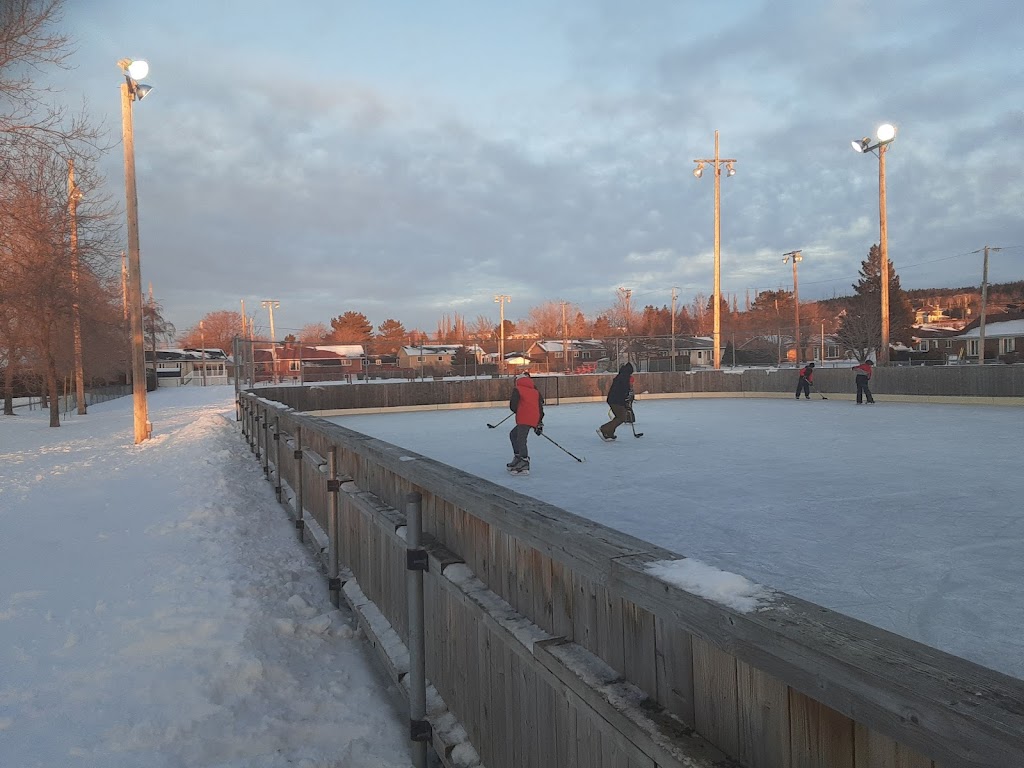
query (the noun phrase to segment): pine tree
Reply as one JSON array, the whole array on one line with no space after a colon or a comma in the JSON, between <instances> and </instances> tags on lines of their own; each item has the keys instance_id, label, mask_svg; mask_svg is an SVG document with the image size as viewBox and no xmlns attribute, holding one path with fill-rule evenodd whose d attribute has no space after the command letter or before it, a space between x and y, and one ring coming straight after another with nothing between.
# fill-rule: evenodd
<instances>
[{"instance_id":1,"label":"pine tree","mask_svg":"<svg viewBox=\"0 0 1024 768\"><path fill-rule=\"evenodd\" d=\"M890 343L902 343L909 346L912 340L915 315L908 297L901 287L899 277L890 260L888 265L889 283L889 333ZM862 306L857 308L856 314L869 314L873 309L880 318L881 312L881 250L876 244L871 246L867 259L863 261L859 272L860 280L852 286L857 294L855 301L863 302ZM880 334L875 348L881 344Z\"/></svg>"}]
</instances>

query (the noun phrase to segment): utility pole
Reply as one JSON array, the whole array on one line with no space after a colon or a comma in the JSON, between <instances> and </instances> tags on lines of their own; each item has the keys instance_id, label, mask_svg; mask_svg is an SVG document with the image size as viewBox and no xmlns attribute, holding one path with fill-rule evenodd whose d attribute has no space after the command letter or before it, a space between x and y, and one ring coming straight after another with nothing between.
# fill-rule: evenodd
<instances>
[{"instance_id":1,"label":"utility pole","mask_svg":"<svg viewBox=\"0 0 1024 768\"><path fill-rule=\"evenodd\" d=\"M733 159L719 158L719 132L715 130L715 152L713 158L693 160L697 165L693 172L696 178L700 178L705 164L711 164L714 169L715 186L714 191L714 315L713 332L714 354L714 366L716 370L721 368L720 317L721 291L720 284L720 243L721 239L720 226L720 192L721 166L725 163L727 170L727 176L733 176L735 172L734 165L737 161Z\"/></svg>"},{"instance_id":2,"label":"utility pole","mask_svg":"<svg viewBox=\"0 0 1024 768\"><path fill-rule=\"evenodd\" d=\"M783 263L792 262L794 289L795 327L796 363L798 364L802 361L803 353L801 342L800 328L797 265L802 259L802 253L799 249L784 254Z\"/></svg>"},{"instance_id":3,"label":"utility pole","mask_svg":"<svg viewBox=\"0 0 1024 768\"><path fill-rule=\"evenodd\" d=\"M510 296L506 295L496 295L493 300L500 305L499 343L499 357L498 370L499 374L503 373L505 368L504 321L504 304L511 301Z\"/></svg>"},{"instance_id":4,"label":"utility pole","mask_svg":"<svg viewBox=\"0 0 1024 768\"><path fill-rule=\"evenodd\" d=\"M671 349L672 371L676 372L676 347L675 343L676 337L676 309L677 287L672 287L671 300Z\"/></svg>"},{"instance_id":5,"label":"utility pole","mask_svg":"<svg viewBox=\"0 0 1024 768\"><path fill-rule=\"evenodd\" d=\"M241 309L241 335L243 339L246 337L246 324L245 303L244 298L240 299Z\"/></svg>"},{"instance_id":6,"label":"utility pole","mask_svg":"<svg viewBox=\"0 0 1024 768\"><path fill-rule=\"evenodd\" d=\"M562 348L564 360L564 368L565 372L570 372L570 353L568 343L568 339L566 317L566 311L567 301L561 301L562 323Z\"/></svg>"},{"instance_id":7,"label":"utility pole","mask_svg":"<svg viewBox=\"0 0 1024 768\"><path fill-rule=\"evenodd\" d=\"M130 334L128 300L128 275L126 255L124 251L121 252L122 264L122 292L123 318L125 337L126 368L125 371L126 379L125 383L127 388L133 386L132 376L133 360Z\"/></svg>"},{"instance_id":8,"label":"utility pole","mask_svg":"<svg viewBox=\"0 0 1024 768\"><path fill-rule=\"evenodd\" d=\"M151 281L148 285L149 293L150 321L150 332L152 355L154 368L154 372L157 382L157 387L159 387L159 380L157 360L156 341L156 309L152 285Z\"/></svg>"},{"instance_id":9,"label":"utility pole","mask_svg":"<svg viewBox=\"0 0 1024 768\"><path fill-rule=\"evenodd\" d=\"M77 218L77 206L82 194L74 180L74 162L71 158L68 162L68 203L70 234L70 253L73 294L72 312L73 316L73 338L76 387L77 413L84 416L87 412L85 397L80 308L80 293Z\"/></svg>"},{"instance_id":10,"label":"utility pole","mask_svg":"<svg viewBox=\"0 0 1024 768\"><path fill-rule=\"evenodd\" d=\"M990 251L999 251L1003 248L995 247L991 247L987 245L982 249L984 253L983 268L983 276L981 290L981 300L979 330L979 364L984 366L985 356L985 334L988 276L989 255Z\"/></svg>"},{"instance_id":11,"label":"utility pole","mask_svg":"<svg viewBox=\"0 0 1024 768\"><path fill-rule=\"evenodd\" d=\"M206 377L205 354L205 338L204 321L200 320L201 342L201 376L202 386L206 387Z\"/></svg>"},{"instance_id":12,"label":"utility pole","mask_svg":"<svg viewBox=\"0 0 1024 768\"><path fill-rule=\"evenodd\" d=\"M631 344L629 340L630 332L631 308L630 304L632 289L629 288L619 287L618 292L624 301L625 313L624 321L627 340L626 345L626 357L628 362L629 356L629 352ZM616 358L616 365L620 365L621 361Z\"/></svg>"}]
</instances>

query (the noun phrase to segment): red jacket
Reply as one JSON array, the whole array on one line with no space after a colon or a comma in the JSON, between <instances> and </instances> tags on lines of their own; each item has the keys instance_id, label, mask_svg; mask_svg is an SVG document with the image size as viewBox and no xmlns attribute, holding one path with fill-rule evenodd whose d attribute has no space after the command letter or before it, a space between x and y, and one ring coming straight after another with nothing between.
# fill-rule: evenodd
<instances>
[{"instance_id":1,"label":"red jacket","mask_svg":"<svg viewBox=\"0 0 1024 768\"><path fill-rule=\"evenodd\" d=\"M510 409L516 413L516 424L535 427L543 422L543 398L529 376L522 376L516 381L515 388L510 400Z\"/></svg>"},{"instance_id":2,"label":"red jacket","mask_svg":"<svg viewBox=\"0 0 1024 768\"><path fill-rule=\"evenodd\" d=\"M815 368L805 367L800 370L799 373L800 378L805 379L809 383L813 383L813 375Z\"/></svg>"},{"instance_id":3,"label":"red jacket","mask_svg":"<svg viewBox=\"0 0 1024 768\"><path fill-rule=\"evenodd\" d=\"M853 370L857 372L857 375L864 375L870 380L874 366L863 363L853 367Z\"/></svg>"}]
</instances>

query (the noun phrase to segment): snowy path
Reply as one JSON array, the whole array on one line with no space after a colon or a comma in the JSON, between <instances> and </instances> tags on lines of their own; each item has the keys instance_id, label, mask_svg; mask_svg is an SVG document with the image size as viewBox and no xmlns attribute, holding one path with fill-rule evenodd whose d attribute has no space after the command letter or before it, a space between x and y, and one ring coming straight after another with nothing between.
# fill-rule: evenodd
<instances>
[{"instance_id":1,"label":"snowy path","mask_svg":"<svg viewBox=\"0 0 1024 768\"><path fill-rule=\"evenodd\" d=\"M248 451L233 420L233 390L221 387L162 391L148 398L157 437L132 447L131 398L104 403L52 430L39 414L0 418L0 766L202 767L275 768L279 766L397 768L409 765L406 718L396 711L386 675L376 670L347 613L333 610L322 578Z\"/></svg>"}]
</instances>

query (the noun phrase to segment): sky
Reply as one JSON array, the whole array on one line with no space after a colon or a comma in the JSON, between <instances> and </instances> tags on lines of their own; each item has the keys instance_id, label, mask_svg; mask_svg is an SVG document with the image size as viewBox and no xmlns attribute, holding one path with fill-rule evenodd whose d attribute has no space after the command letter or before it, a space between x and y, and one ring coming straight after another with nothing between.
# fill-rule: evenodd
<instances>
[{"instance_id":1,"label":"sky","mask_svg":"<svg viewBox=\"0 0 1024 768\"><path fill-rule=\"evenodd\" d=\"M246 308L266 333L270 320L259 302L274 299L277 336L350 311L363 312L375 327L390 318L431 333L443 316L498 319L497 294L510 296L505 318L525 318L533 306L566 300L592 317L614 306L619 288L630 288L633 307L670 305L673 286L684 305L714 292L714 177L693 178L694 160L714 157L714 131L720 131L720 158L736 159L736 176L721 179L721 290L729 298L792 287L792 272L781 254L800 248L799 290L803 301L849 294L879 229L878 159L853 152L850 143L889 121L899 131L885 156L889 255L905 288L976 286L981 283L983 245L1003 247L990 261L989 280L996 283L1024 279L1024 176L1024 45L1018 32L1024 13L1016 1L800 0L789 3L603 2L435 3L310 0L299 5L257 0L179 0L140 7L125 0L67 2L65 27L78 43L71 71L54 76L70 104L85 98L88 113L120 139L117 59L146 58L153 92L133 107L143 285L151 283L168 319L184 331L210 311ZM123 195L123 158L116 146L103 163L111 196Z\"/></svg>"},{"instance_id":2,"label":"sky","mask_svg":"<svg viewBox=\"0 0 1024 768\"><path fill-rule=\"evenodd\" d=\"M164 388L148 396L154 439L133 446L131 397L92 405L87 415L65 414L59 430L38 409L0 418L0 764L19 766L273 768L408 768L407 717L347 608L333 609L322 573L301 543L235 423L232 386ZM650 564L654 576L743 613L767 606L781 590L1024 679L1020 542L1024 540L1017 448L1024 412L1018 407L892 403L879 391L876 407L858 406L832 392L827 400L637 399L637 438L623 425L614 443L601 443L593 429L607 414L603 403L549 406L543 436L530 435L531 474L511 476L502 465L512 456L505 428L487 429L508 411L498 408L339 417L339 422L660 545L687 558ZM986 445L987 451L951 451L953 437L960 445ZM456 748L466 765L473 764L472 746ZM464 566L456 564L450 578L466 579ZM576 462L550 439L585 460Z\"/></svg>"}]
</instances>

